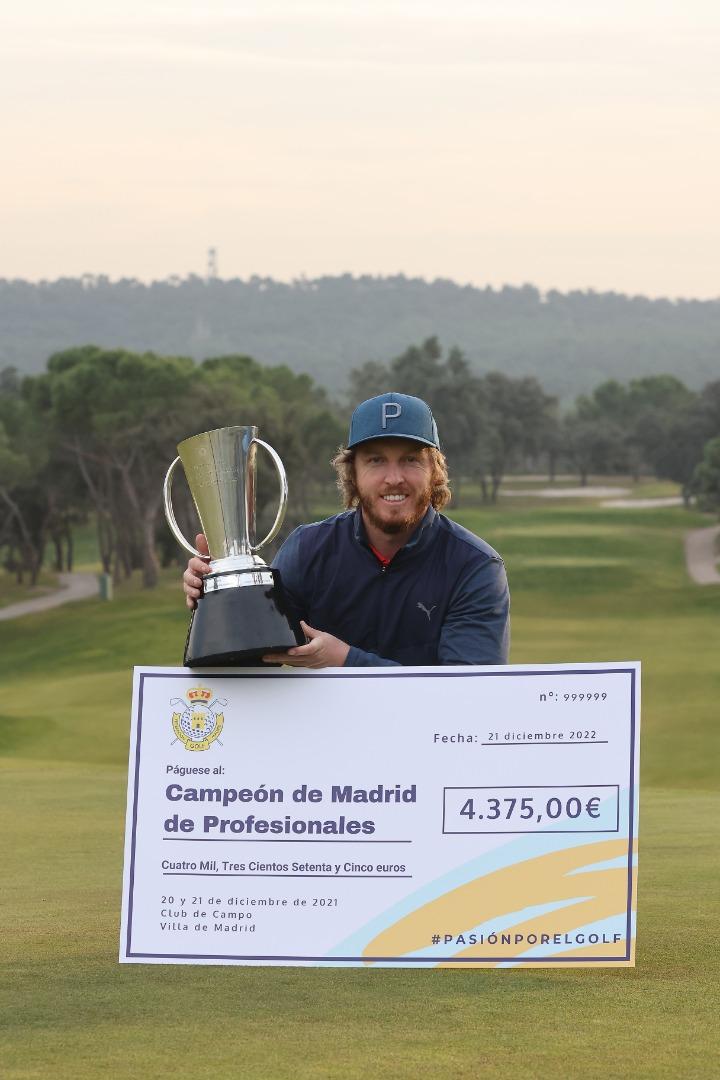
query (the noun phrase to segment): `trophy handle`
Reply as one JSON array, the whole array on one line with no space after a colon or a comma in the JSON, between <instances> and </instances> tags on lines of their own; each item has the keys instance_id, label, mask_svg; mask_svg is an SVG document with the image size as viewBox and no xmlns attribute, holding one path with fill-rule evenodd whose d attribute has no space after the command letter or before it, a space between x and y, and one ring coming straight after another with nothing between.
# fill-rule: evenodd
<instances>
[{"instance_id":1,"label":"trophy handle","mask_svg":"<svg viewBox=\"0 0 720 1080\"><path fill-rule=\"evenodd\" d=\"M188 542L182 533L176 521L173 508L171 495L172 489L172 479L174 471L181 459L178 455L168 469L166 474L163 488L164 506L167 521L172 533L178 542L186 551L207 561L208 556L201 553Z\"/></svg>"},{"instance_id":2,"label":"trophy handle","mask_svg":"<svg viewBox=\"0 0 720 1080\"><path fill-rule=\"evenodd\" d=\"M259 438L255 437L252 441L265 449L270 456L275 466L280 484L281 497L275 520L269 532L262 541L251 547L252 554L257 552L276 536L281 526L285 516L288 498L288 491L287 480L283 464L278 454L270 445ZM175 535L178 536L179 530Z\"/></svg>"}]
</instances>

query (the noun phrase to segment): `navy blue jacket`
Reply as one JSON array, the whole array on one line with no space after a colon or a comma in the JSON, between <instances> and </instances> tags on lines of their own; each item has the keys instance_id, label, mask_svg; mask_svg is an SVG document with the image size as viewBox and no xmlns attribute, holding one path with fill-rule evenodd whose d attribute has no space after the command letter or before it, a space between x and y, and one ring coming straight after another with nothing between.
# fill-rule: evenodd
<instances>
[{"instance_id":1,"label":"navy blue jacket","mask_svg":"<svg viewBox=\"0 0 720 1080\"><path fill-rule=\"evenodd\" d=\"M499 555L481 539L430 507L410 541L395 555L387 568L383 568L368 544L360 510L347 511L323 521L298 527L282 546L273 563L299 616L316 629L328 632L352 646L344 666L468 664L506 664L509 642L509 595L504 565Z\"/></svg>"}]
</instances>

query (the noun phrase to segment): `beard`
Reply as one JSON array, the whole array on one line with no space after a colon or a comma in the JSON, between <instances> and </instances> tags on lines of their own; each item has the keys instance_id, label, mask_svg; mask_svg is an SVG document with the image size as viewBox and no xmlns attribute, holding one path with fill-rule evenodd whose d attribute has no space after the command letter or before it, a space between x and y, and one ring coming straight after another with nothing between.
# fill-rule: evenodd
<instances>
[{"instance_id":1,"label":"beard","mask_svg":"<svg viewBox=\"0 0 720 1080\"><path fill-rule=\"evenodd\" d=\"M373 501L360 495L359 504L365 519L373 526L389 536L400 534L415 529L424 516L431 502L432 485L430 481L426 489L409 500L403 516L391 521L385 520L375 513Z\"/></svg>"}]
</instances>

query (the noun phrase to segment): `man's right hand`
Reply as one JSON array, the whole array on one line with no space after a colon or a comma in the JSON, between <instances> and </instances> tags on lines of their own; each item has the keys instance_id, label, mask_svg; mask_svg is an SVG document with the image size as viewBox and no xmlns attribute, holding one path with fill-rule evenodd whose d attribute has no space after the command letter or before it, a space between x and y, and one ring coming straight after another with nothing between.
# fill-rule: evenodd
<instances>
[{"instance_id":1,"label":"man's right hand","mask_svg":"<svg viewBox=\"0 0 720 1080\"><path fill-rule=\"evenodd\" d=\"M197 605L198 600L202 598L203 577L210 572L209 562L195 556L188 561L187 568L183 575L183 587L186 597L186 604L192 611ZM199 552L206 554L209 561L209 550L205 534L197 534L195 545Z\"/></svg>"}]
</instances>

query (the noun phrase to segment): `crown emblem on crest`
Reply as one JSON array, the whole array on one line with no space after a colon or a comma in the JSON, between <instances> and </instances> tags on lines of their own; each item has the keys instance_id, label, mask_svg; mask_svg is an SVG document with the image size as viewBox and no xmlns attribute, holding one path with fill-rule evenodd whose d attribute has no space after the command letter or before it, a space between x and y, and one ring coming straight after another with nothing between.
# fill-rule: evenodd
<instances>
[{"instance_id":1,"label":"crown emblem on crest","mask_svg":"<svg viewBox=\"0 0 720 1080\"><path fill-rule=\"evenodd\" d=\"M200 685L188 691L187 695L187 699L192 702L209 702L213 695L211 690Z\"/></svg>"}]
</instances>

